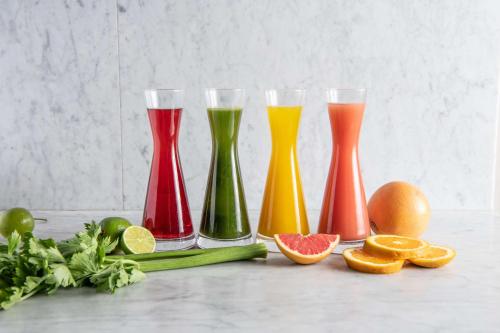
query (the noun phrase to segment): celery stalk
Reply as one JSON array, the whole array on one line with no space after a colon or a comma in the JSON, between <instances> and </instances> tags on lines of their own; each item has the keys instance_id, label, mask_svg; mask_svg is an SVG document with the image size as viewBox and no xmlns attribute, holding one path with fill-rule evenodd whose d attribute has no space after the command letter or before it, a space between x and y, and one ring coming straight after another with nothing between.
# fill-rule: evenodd
<instances>
[{"instance_id":1,"label":"celery stalk","mask_svg":"<svg viewBox=\"0 0 500 333\"><path fill-rule=\"evenodd\" d=\"M259 243L245 246L211 249L200 254L196 255L192 255L185 257L180 257L168 259L149 260L143 261L138 261L141 271L146 272L150 272L175 269L187 268L213 264L232 261L245 260L256 258L266 258L268 250L265 244ZM187 250L191 252L195 250Z\"/></svg>"},{"instance_id":2,"label":"celery stalk","mask_svg":"<svg viewBox=\"0 0 500 333\"><path fill-rule=\"evenodd\" d=\"M176 258L185 257L207 253L219 249L192 249L190 250L185 250L167 251L150 253L140 254L118 255L112 255L106 256L106 259L128 259L136 261L152 260L172 258Z\"/></svg>"}]
</instances>

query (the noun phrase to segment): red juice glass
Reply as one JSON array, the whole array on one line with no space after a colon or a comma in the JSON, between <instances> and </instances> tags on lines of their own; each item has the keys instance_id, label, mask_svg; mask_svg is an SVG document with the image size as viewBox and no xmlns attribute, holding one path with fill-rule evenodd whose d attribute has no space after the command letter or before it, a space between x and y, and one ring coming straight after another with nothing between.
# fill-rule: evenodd
<instances>
[{"instance_id":1,"label":"red juice glass","mask_svg":"<svg viewBox=\"0 0 500 333\"><path fill-rule=\"evenodd\" d=\"M157 241L157 250L173 250L189 248L195 244L195 238L178 150L178 140L184 93L184 90L168 89L151 89L145 91L146 102L153 138L154 149L143 217L143 226L152 232Z\"/></svg>"}]
</instances>

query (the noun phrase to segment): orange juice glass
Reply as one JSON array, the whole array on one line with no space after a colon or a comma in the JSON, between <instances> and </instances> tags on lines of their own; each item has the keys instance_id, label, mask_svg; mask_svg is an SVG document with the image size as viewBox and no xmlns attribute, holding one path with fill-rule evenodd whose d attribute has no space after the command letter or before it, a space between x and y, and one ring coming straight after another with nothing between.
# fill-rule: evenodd
<instances>
[{"instance_id":1,"label":"orange juice glass","mask_svg":"<svg viewBox=\"0 0 500 333\"><path fill-rule=\"evenodd\" d=\"M274 234L283 233L294 233L309 234L309 229L305 203L300 176L296 145L300 119L306 91L298 89L289 89L277 90L273 89L266 91L267 110L272 139L272 153L269 167L256 240L267 244L270 251L278 251L273 240Z\"/></svg>"},{"instance_id":2,"label":"orange juice glass","mask_svg":"<svg viewBox=\"0 0 500 333\"><path fill-rule=\"evenodd\" d=\"M361 242L370 235L370 229L365 196L358 155L358 141L365 107L366 89L330 89L327 91L328 109L332 134L332 158L322 204L318 233L340 234L341 243L351 243Z\"/></svg>"}]
</instances>

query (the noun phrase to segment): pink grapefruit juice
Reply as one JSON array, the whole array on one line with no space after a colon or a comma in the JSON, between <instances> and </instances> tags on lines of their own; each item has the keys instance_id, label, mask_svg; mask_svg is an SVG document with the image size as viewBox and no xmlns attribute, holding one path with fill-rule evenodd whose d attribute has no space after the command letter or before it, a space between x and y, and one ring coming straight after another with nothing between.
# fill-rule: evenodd
<instances>
[{"instance_id":1,"label":"pink grapefruit juice","mask_svg":"<svg viewBox=\"0 0 500 333\"><path fill-rule=\"evenodd\" d=\"M340 241L361 241L370 235L370 227L366 205L366 201L358 157L358 140L365 107L364 103L343 104L339 103L328 103L328 110L332 134L332 146L333 150L330 168L324 195L318 231L319 233L340 234Z\"/></svg>"}]
</instances>

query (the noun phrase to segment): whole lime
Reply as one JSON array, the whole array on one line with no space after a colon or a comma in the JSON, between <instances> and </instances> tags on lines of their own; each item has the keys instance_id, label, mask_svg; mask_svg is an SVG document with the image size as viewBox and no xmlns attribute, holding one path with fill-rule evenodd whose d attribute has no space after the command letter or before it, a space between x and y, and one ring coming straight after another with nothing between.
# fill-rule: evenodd
<instances>
[{"instance_id":1,"label":"whole lime","mask_svg":"<svg viewBox=\"0 0 500 333\"><path fill-rule=\"evenodd\" d=\"M0 234L6 238L10 236L12 232L16 231L21 235L27 232L32 232L34 228L34 219L32 215L28 210L24 208L16 207L5 211L0 214Z\"/></svg>"},{"instance_id":2,"label":"whole lime","mask_svg":"<svg viewBox=\"0 0 500 333\"><path fill-rule=\"evenodd\" d=\"M109 236L113 241L119 238L123 232L126 228L132 225L127 219L120 217L108 217L101 220L100 224L102 231L105 236Z\"/></svg>"}]
</instances>

